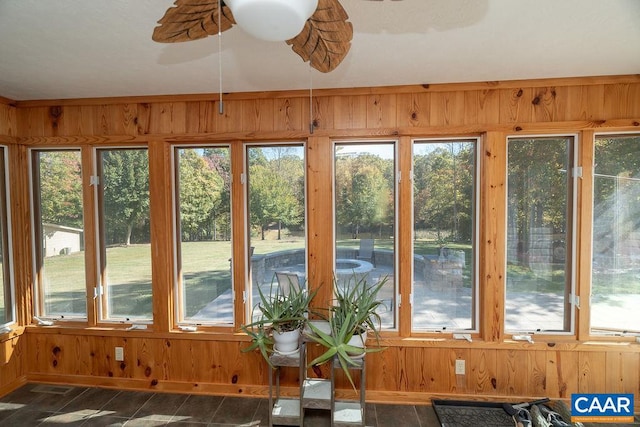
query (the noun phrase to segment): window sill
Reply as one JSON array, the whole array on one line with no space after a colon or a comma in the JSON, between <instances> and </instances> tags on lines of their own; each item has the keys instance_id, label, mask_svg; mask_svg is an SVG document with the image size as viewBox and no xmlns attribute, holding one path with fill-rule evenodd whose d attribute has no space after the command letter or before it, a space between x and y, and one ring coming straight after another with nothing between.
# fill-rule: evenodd
<instances>
[{"instance_id":1,"label":"window sill","mask_svg":"<svg viewBox=\"0 0 640 427\"><path fill-rule=\"evenodd\" d=\"M380 340L381 347L399 348L499 350L552 351L616 351L640 353L640 344L632 337L625 337L625 340L595 340L577 341L574 336L566 337L536 336L533 343L508 339L501 341L487 341L474 336L471 342L447 336L433 337L405 337L383 336ZM182 340L240 342L249 340L246 334L229 329L223 330L199 330L192 332L182 331L178 329L166 332L158 332L151 329L141 330L129 330L122 328L112 328L103 326L95 327L82 327L66 325L42 326L32 325L27 327L14 330L11 335L10 339L21 334L23 329L25 333L88 336L98 336L136 338ZM0 341L8 339L0 337Z\"/></svg>"},{"instance_id":2,"label":"window sill","mask_svg":"<svg viewBox=\"0 0 640 427\"><path fill-rule=\"evenodd\" d=\"M472 342L448 337L381 337L380 343L382 347L433 348L493 350L562 351L610 351L614 349L618 351L640 353L640 344L628 336L623 340L593 340L579 341L573 336L556 337L552 336L533 336L533 343L508 339L501 341L487 341L477 337L473 337Z\"/></svg>"}]
</instances>

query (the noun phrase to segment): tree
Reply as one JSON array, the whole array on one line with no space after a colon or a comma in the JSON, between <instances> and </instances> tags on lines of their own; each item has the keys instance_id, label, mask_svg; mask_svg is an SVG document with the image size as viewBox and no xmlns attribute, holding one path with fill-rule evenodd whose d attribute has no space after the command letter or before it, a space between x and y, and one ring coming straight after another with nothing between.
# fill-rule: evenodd
<instances>
[{"instance_id":1,"label":"tree","mask_svg":"<svg viewBox=\"0 0 640 427\"><path fill-rule=\"evenodd\" d=\"M448 150L441 148L436 150L429 155L431 164L432 173L426 177L427 195L425 202L420 211L420 217L424 219L429 228L434 228L437 232L437 237L440 241L446 237L441 235L442 231L449 231L448 239L454 239L454 217L453 213L454 199L454 174L453 159Z\"/></svg>"},{"instance_id":2,"label":"tree","mask_svg":"<svg viewBox=\"0 0 640 427\"><path fill-rule=\"evenodd\" d=\"M474 169L475 150L473 143L459 142L450 143L428 143L429 151L424 154L417 154L414 158L414 219L417 225L423 228L436 230L437 239L441 241L471 241L473 231Z\"/></svg>"},{"instance_id":3,"label":"tree","mask_svg":"<svg viewBox=\"0 0 640 427\"><path fill-rule=\"evenodd\" d=\"M222 181L222 187L220 190L220 197L213 207L210 218L211 224L211 233L210 237L214 240L229 240L231 233L231 177L230 154L228 148L208 148L203 150L203 155L209 167L219 176Z\"/></svg>"},{"instance_id":4,"label":"tree","mask_svg":"<svg viewBox=\"0 0 640 427\"><path fill-rule=\"evenodd\" d=\"M302 220L302 210L291 185L289 184L288 177L267 166L253 164L250 168L250 193L249 200L251 225L260 229L261 239L265 240L265 232L270 224L280 221L285 224L299 224Z\"/></svg>"},{"instance_id":5,"label":"tree","mask_svg":"<svg viewBox=\"0 0 640 427\"><path fill-rule=\"evenodd\" d=\"M137 230L141 233L140 240L148 240L148 235L143 231L149 220L149 189L148 154L146 149L118 149L102 151L102 187L104 207L105 229L109 234L108 240L112 243L121 243L130 246L133 231Z\"/></svg>"},{"instance_id":6,"label":"tree","mask_svg":"<svg viewBox=\"0 0 640 427\"><path fill-rule=\"evenodd\" d=\"M210 227L210 221L215 208L219 204L224 184L222 179L205 159L194 149L184 149L179 151L179 184L180 224L183 241L193 241L203 239Z\"/></svg>"},{"instance_id":7,"label":"tree","mask_svg":"<svg viewBox=\"0 0 640 427\"><path fill-rule=\"evenodd\" d=\"M640 227L640 174L640 159L638 148L640 144L640 137L629 136L625 137L616 136L609 138L597 138L595 142L594 159L595 163L594 172L594 196L593 231L594 257L599 258L598 262L602 263L604 259L619 260L618 254L623 251L624 246L631 247L635 244L626 241L634 239Z\"/></svg>"},{"instance_id":8,"label":"tree","mask_svg":"<svg viewBox=\"0 0 640 427\"><path fill-rule=\"evenodd\" d=\"M38 153L39 178L40 190L40 209L42 222L78 228L83 228L82 195L82 177L80 151L43 151Z\"/></svg>"},{"instance_id":9,"label":"tree","mask_svg":"<svg viewBox=\"0 0 640 427\"><path fill-rule=\"evenodd\" d=\"M296 206L290 206L290 214L278 220L278 234L277 239L281 240L281 233L283 224L291 228L304 223L302 217L304 210L305 192L304 179L304 165L301 156L295 154L302 152L302 147L288 146L277 146L264 149L265 153L269 154L271 159L268 166L279 175L287 178L293 198L291 202L295 200Z\"/></svg>"},{"instance_id":10,"label":"tree","mask_svg":"<svg viewBox=\"0 0 640 427\"><path fill-rule=\"evenodd\" d=\"M508 223L513 229L518 241L518 246L522 252L530 248L530 231L534 228L544 227L551 229L553 233L566 232L568 207L568 198L569 170L570 166L569 157L570 150L568 139L523 139L509 141L508 152Z\"/></svg>"},{"instance_id":11,"label":"tree","mask_svg":"<svg viewBox=\"0 0 640 427\"><path fill-rule=\"evenodd\" d=\"M355 156L339 156L336 160L336 214L339 225L349 228L353 238L357 238L362 230L373 230L376 226L381 227L393 217L393 180L388 178L390 162L391 166L391 176L393 176L393 162L368 153Z\"/></svg>"},{"instance_id":12,"label":"tree","mask_svg":"<svg viewBox=\"0 0 640 427\"><path fill-rule=\"evenodd\" d=\"M475 145L471 144L464 144L461 148L456 156L457 160L456 165L457 172L456 177L457 188L456 193L458 196L456 200L458 208L456 212L456 216L458 223L456 232L459 241L463 241L470 242L473 238L474 208L475 170L475 159L476 155L475 150Z\"/></svg>"},{"instance_id":13,"label":"tree","mask_svg":"<svg viewBox=\"0 0 640 427\"><path fill-rule=\"evenodd\" d=\"M281 239L282 224L292 228L304 223L304 166L301 146L267 146L265 147L256 147L248 149L249 167L249 197L250 225L260 231L261 239L265 240L265 232L273 224L277 225L278 233L277 240Z\"/></svg>"}]
</instances>

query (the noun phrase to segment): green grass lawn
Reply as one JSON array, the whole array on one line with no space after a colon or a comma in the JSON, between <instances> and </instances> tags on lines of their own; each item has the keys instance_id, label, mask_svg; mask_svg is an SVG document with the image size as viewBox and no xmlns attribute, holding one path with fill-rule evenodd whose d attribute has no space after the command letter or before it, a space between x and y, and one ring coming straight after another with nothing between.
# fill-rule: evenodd
<instances>
[{"instance_id":1,"label":"green grass lawn","mask_svg":"<svg viewBox=\"0 0 640 427\"><path fill-rule=\"evenodd\" d=\"M151 287L151 263L150 244L111 247L106 250L107 267L111 296L111 315L118 317L151 317L152 310ZM182 244L182 274L184 278L184 291L185 317L192 316L221 294L231 289L230 259L231 255L231 241L205 241L203 242L187 242ZM46 258L45 263L47 286L47 311L52 314L71 313L82 315L86 314L84 252L77 253ZM254 255L304 247L304 239L287 238L282 240L252 240L251 244L255 247Z\"/></svg>"},{"instance_id":2,"label":"green grass lawn","mask_svg":"<svg viewBox=\"0 0 640 427\"><path fill-rule=\"evenodd\" d=\"M150 244L107 248L106 257L108 279L109 283L113 285L110 289L111 295L111 311L110 315L120 317L145 317L150 316L152 311L151 298L151 267ZM84 252L77 252L67 255L63 255L45 258L44 265L46 287L45 307L49 315L65 314L86 315L86 293Z\"/></svg>"},{"instance_id":3,"label":"green grass lawn","mask_svg":"<svg viewBox=\"0 0 640 427\"><path fill-rule=\"evenodd\" d=\"M543 274L537 274L531 269L521 265L507 264L507 290L514 292L539 292L563 294L565 290L566 282L566 273L564 269L564 265L551 264L551 270Z\"/></svg>"},{"instance_id":4,"label":"green grass lawn","mask_svg":"<svg viewBox=\"0 0 640 427\"><path fill-rule=\"evenodd\" d=\"M4 282L4 266L2 261L0 259L0 325L13 321L13 313L11 308L12 304L11 298L11 294L7 293L5 288L8 284Z\"/></svg>"},{"instance_id":5,"label":"green grass lawn","mask_svg":"<svg viewBox=\"0 0 640 427\"><path fill-rule=\"evenodd\" d=\"M148 318L152 317L151 278L151 259L150 244L121 246L107 248L106 256L111 308L110 316L117 317ZM229 263L230 253L230 242L210 242L183 243L182 247L183 273L185 280L185 301L187 316L192 315L220 294L231 288ZM84 314L86 310L84 260L84 251L72 254L50 257L45 260L45 266L47 285L47 311L52 314L67 313Z\"/></svg>"},{"instance_id":6,"label":"green grass lawn","mask_svg":"<svg viewBox=\"0 0 640 427\"><path fill-rule=\"evenodd\" d=\"M605 296L609 294L640 294L640 273L637 269L636 271L631 271L612 273L594 273L592 278L593 288L592 294Z\"/></svg>"}]
</instances>

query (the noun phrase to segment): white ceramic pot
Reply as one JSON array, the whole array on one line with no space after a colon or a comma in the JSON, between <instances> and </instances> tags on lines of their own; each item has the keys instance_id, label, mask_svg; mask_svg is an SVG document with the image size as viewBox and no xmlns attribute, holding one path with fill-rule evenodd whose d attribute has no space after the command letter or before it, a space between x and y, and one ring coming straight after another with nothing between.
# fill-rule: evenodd
<instances>
[{"instance_id":1,"label":"white ceramic pot","mask_svg":"<svg viewBox=\"0 0 640 427\"><path fill-rule=\"evenodd\" d=\"M331 327L328 321L320 320L310 320L305 327L304 333L308 336L312 335L316 335L313 329L308 325L312 324L316 328L327 335L331 335L332 331L331 332Z\"/></svg>"},{"instance_id":2,"label":"white ceramic pot","mask_svg":"<svg viewBox=\"0 0 640 427\"><path fill-rule=\"evenodd\" d=\"M366 330L361 334L354 334L350 339L348 342L348 345L355 347L363 348L364 349L366 345L367 336L367 332ZM364 357L365 353L363 352L360 354L353 354L352 358L359 358Z\"/></svg>"},{"instance_id":3,"label":"white ceramic pot","mask_svg":"<svg viewBox=\"0 0 640 427\"><path fill-rule=\"evenodd\" d=\"M274 331L273 334L273 338L275 342L274 346L274 350L278 353L285 354L289 354L293 353L298 350L299 345L300 331L301 330L297 329L293 331L280 332Z\"/></svg>"}]
</instances>

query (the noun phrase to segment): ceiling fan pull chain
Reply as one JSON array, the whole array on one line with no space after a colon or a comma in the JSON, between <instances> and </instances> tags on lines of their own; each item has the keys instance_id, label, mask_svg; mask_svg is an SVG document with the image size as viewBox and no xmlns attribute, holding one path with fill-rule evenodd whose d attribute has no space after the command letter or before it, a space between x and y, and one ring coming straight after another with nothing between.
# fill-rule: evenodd
<instances>
[{"instance_id":1,"label":"ceiling fan pull chain","mask_svg":"<svg viewBox=\"0 0 640 427\"><path fill-rule=\"evenodd\" d=\"M219 54L218 52L219 62L219 114L222 115L224 114L224 111L222 95L223 90L222 75L222 42L221 17L221 13L222 5L221 7L222 0L218 0L218 46Z\"/></svg>"}]
</instances>

